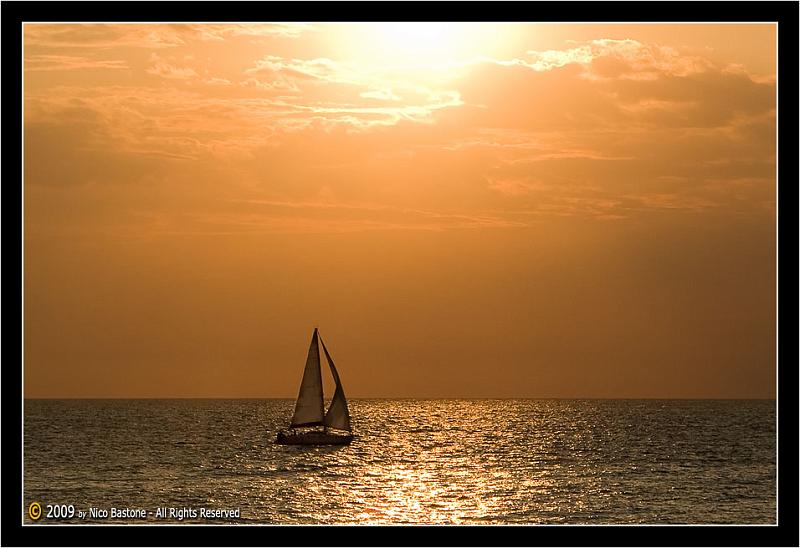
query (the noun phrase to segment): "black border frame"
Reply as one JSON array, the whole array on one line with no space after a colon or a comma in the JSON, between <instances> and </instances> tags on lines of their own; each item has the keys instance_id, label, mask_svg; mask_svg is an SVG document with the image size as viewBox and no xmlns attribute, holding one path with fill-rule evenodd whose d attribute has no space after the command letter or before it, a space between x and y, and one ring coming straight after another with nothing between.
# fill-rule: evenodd
<instances>
[{"instance_id":1,"label":"black border frame","mask_svg":"<svg viewBox=\"0 0 800 548\"><path fill-rule=\"evenodd\" d=\"M2 166L4 207L2 249L7 264L1 284L6 294L7 365L2 370L2 440L6 449L2 455L2 540L4 545L123 546L170 545L182 546L269 545L389 546L438 545L481 546L580 545L623 546L798 546L798 390L797 297L791 290L798 279L798 153L798 21L800 14L798 2L508 2L127 2L5 2L0 7L2 38L2 72L6 77L1 96L6 117L2 118L3 151L6 161ZM778 257L779 316L778 327L778 526L749 526L625 526L344 526L242 527L153 525L140 527L22 526L19 512L25 510L21 486L22 392L21 363L22 341L9 317L22 317L22 275L21 170L22 90L19 84L22 68L22 22L63 21L302 21L311 19L319 21L420 20L464 21L619 22L778 22L778 214L779 224Z\"/></svg>"}]
</instances>

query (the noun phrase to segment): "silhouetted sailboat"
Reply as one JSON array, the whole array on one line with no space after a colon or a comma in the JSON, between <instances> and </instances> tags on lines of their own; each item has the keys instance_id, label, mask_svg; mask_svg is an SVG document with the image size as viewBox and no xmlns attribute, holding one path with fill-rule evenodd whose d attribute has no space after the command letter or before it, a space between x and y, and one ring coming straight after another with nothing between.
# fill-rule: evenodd
<instances>
[{"instance_id":1,"label":"silhouetted sailboat","mask_svg":"<svg viewBox=\"0 0 800 548\"><path fill-rule=\"evenodd\" d=\"M280 431L277 436L276 443L283 444L314 445L340 445L349 444L353 438L348 407L341 382L333 361L315 327L313 334L297 401L289 429ZM324 353L336 385L333 397L327 412L324 411L323 389L320 364L319 342L321 342ZM320 425L323 429L319 430Z\"/></svg>"}]
</instances>

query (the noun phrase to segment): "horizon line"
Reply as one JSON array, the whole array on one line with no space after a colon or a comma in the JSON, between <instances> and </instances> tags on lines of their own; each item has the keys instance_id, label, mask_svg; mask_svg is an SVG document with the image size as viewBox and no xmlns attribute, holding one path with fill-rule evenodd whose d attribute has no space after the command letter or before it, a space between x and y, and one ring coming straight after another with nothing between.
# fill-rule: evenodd
<instances>
[{"instance_id":1,"label":"horizon line","mask_svg":"<svg viewBox=\"0 0 800 548\"><path fill-rule=\"evenodd\" d=\"M349 397L347 401L366 400L624 400L633 401L642 400L665 401L681 400L690 401L738 401L747 400L776 401L777 397L646 397L552 397L508 396L427 396L423 397L407 396L369 396L365 397ZM23 397L23 400L295 400L296 396L279 397L275 396L264 397L248 396L235 397L213 396L157 396L115 397L95 396L85 397Z\"/></svg>"}]
</instances>

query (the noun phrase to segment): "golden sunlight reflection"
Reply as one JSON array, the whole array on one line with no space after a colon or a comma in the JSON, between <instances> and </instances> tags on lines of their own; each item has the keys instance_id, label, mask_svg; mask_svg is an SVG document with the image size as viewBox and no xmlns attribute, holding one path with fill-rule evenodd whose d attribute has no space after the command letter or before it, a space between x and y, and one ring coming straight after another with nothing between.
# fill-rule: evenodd
<instances>
[{"instance_id":1,"label":"golden sunlight reflection","mask_svg":"<svg viewBox=\"0 0 800 548\"><path fill-rule=\"evenodd\" d=\"M457 524L499 523L510 500L520 512L548 522L555 510L548 505L558 489L556 477L540 470L547 459L552 459L551 436L541 436L520 445L490 428L473 429L469 423L498 424L502 421L490 407L462 402L438 402L426 408L404 402L393 403L390 418L383 419L371 413L372 408L357 400L353 404L365 421L358 429L365 433L360 445L324 454L339 468L350 468L355 461L361 463L355 477L336 475L336 490L326 494L340 501L349 500L346 506L353 511L346 522L366 524L398 523ZM541 425L524 421L520 426L538 431ZM494 449L510 444L510 450L501 453ZM321 494L316 490L308 489L312 499ZM561 506L572 503L562 497L557 502ZM581 498L581 493L571 493L570 499ZM420 414L424 415L424 427L419 427ZM303 465L314 460L302 458ZM559 468L564 462L553 462ZM562 470L568 477L571 470ZM500 407L509 408L504 401Z\"/></svg>"},{"instance_id":2,"label":"golden sunlight reflection","mask_svg":"<svg viewBox=\"0 0 800 548\"><path fill-rule=\"evenodd\" d=\"M357 492L352 494L359 503L360 511L354 515L354 521L366 524L391 523L427 523L436 524L493 523L499 520L503 507L509 499L516 499L520 508L535 513L539 508L546 513L551 510L545 503L555 487L551 478L543 477L520 478L507 470L488 471L474 460L449 456L445 459L436 451L430 451L427 457L420 455L416 462L385 462L367 467L355 488Z\"/></svg>"},{"instance_id":3,"label":"golden sunlight reflection","mask_svg":"<svg viewBox=\"0 0 800 548\"><path fill-rule=\"evenodd\" d=\"M457 523L484 518L492 512L489 502L473 494L461 496L454 492L449 483L438 480L436 471L421 469L417 466L408 464L390 464L383 466L371 466L364 476L381 482L381 489L384 494L378 505L374 502L355 518L362 523Z\"/></svg>"}]
</instances>

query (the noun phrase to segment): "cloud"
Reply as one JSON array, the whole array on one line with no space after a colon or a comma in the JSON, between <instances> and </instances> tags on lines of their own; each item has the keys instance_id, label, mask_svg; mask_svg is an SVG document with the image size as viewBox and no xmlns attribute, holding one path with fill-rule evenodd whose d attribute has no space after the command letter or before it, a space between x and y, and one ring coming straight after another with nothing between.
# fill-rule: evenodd
<instances>
[{"instance_id":1,"label":"cloud","mask_svg":"<svg viewBox=\"0 0 800 548\"><path fill-rule=\"evenodd\" d=\"M590 68L591 77L603 79L613 78L639 80L651 80L664 75L684 77L714 69L712 62L701 57L683 54L675 48L653 44L645 44L631 39L621 40L600 39L591 42L592 59Z\"/></svg>"},{"instance_id":2,"label":"cloud","mask_svg":"<svg viewBox=\"0 0 800 548\"><path fill-rule=\"evenodd\" d=\"M756 115L769 112L775 105L775 86L739 73L732 73L691 58L686 58L671 50L669 54L654 55L655 50L631 41L615 41L610 45L606 41L598 40L597 52L581 57L574 52L589 52L580 48L560 52L545 52L544 58L549 60L547 70L530 70L536 65L526 62L486 62L474 65L457 85L469 117L473 119L476 126L551 131L624 127L718 127L728 124L741 114ZM621 63L614 69L599 62L604 59Z\"/></svg>"},{"instance_id":3,"label":"cloud","mask_svg":"<svg viewBox=\"0 0 800 548\"><path fill-rule=\"evenodd\" d=\"M316 29L314 25L303 23L271 23L267 24L191 24L187 27L197 34L201 40L222 41L231 37L241 36L252 37L270 37L297 38L305 33L314 32Z\"/></svg>"},{"instance_id":4,"label":"cloud","mask_svg":"<svg viewBox=\"0 0 800 548\"><path fill-rule=\"evenodd\" d=\"M375 90L362 92L358 95L361 97L371 99L377 99L381 101L398 101L402 98L393 93L391 89L385 89L383 90Z\"/></svg>"},{"instance_id":5,"label":"cloud","mask_svg":"<svg viewBox=\"0 0 800 548\"><path fill-rule=\"evenodd\" d=\"M527 227L527 223L490 213L471 213L423 210L374 204L323 202L284 201L253 199L251 200L232 200L233 211L212 213L192 214L185 216L169 216L158 222L158 233L177 235L218 235L282 233L340 233L382 230L414 230L437 231L456 229Z\"/></svg>"},{"instance_id":6,"label":"cloud","mask_svg":"<svg viewBox=\"0 0 800 548\"><path fill-rule=\"evenodd\" d=\"M356 75L353 69L326 58L318 58L305 60L299 59L285 59L279 56L269 55L256 61L255 65L244 72L248 74L255 74L264 73L268 74L281 73L294 78L307 78L337 82L352 82Z\"/></svg>"},{"instance_id":7,"label":"cloud","mask_svg":"<svg viewBox=\"0 0 800 548\"><path fill-rule=\"evenodd\" d=\"M564 50L529 51L528 53L531 57L531 61L515 60L508 62L502 62L499 64L517 64L522 66L526 66L537 71L545 71L562 67L569 64L576 64L585 65L592 62L594 55L590 46L581 46L581 47Z\"/></svg>"},{"instance_id":8,"label":"cloud","mask_svg":"<svg viewBox=\"0 0 800 548\"><path fill-rule=\"evenodd\" d=\"M160 76L164 78L182 80L196 78L198 75L196 71L189 67L179 67L172 64L163 58L154 53L151 56L152 66L145 72Z\"/></svg>"},{"instance_id":9,"label":"cloud","mask_svg":"<svg viewBox=\"0 0 800 548\"><path fill-rule=\"evenodd\" d=\"M135 25L93 24L52 24L24 23L24 42L26 48L83 49L106 49L124 47L130 47L152 49L177 47L186 43L182 37L180 27L169 25Z\"/></svg>"},{"instance_id":10,"label":"cloud","mask_svg":"<svg viewBox=\"0 0 800 548\"><path fill-rule=\"evenodd\" d=\"M500 61L485 58L438 77L331 57L310 50L290 55L289 50L254 48L251 57L226 57L234 41L237 49L253 37L293 40L277 29L230 27L87 28L34 31L33 43L83 44L87 51L65 53L29 53L33 76L25 95L26 171L30 185L132 184L145 179L170 180L175 203L195 177L210 180L203 170L221 173L205 196L183 213L196 220L215 218L214 231L243 211L217 211L211 191L273 203L270 210L247 211L247 227L309 230L315 223L333 230L383 227L519 227L554 216L615 220L649 214L689 214L716 209L744 211L743 201L730 198L731 189L758 202L753 214L769 213L769 187L774 175L775 83L671 48L629 40L598 39ZM313 201L327 187L339 205L333 210ZM129 57L121 56L134 37L149 37ZM152 43L175 44L175 50L151 51ZM90 78L75 71L106 68ZM722 185L722 181L748 181L742 186ZM200 51L187 46L202 42ZM305 216L286 213L303 209ZM235 71L226 60L236 59Z\"/></svg>"},{"instance_id":11,"label":"cloud","mask_svg":"<svg viewBox=\"0 0 800 548\"><path fill-rule=\"evenodd\" d=\"M592 79L621 79L650 80L663 75L685 76L706 71L713 67L711 62L699 56L684 55L675 48L653 44L644 44L635 40L597 39L576 47L562 50L527 51L529 58L494 61L498 64L506 66L523 66L538 71L549 71L569 65L578 65L584 68L583 76Z\"/></svg>"},{"instance_id":12,"label":"cloud","mask_svg":"<svg viewBox=\"0 0 800 548\"><path fill-rule=\"evenodd\" d=\"M281 99L275 103L293 108L296 113L308 112L314 115L303 128L315 122L330 124L343 124L360 130L383 125L396 125L401 119L419 122L431 122L433 113L438 110L462 105L459 93L451 89L435 89L409 79L392 77L370 68L348 63L337 62L326 58L300 59L270 55L256 61L244 74L251 76L243 82L281 95ZM379 103L374 106L368 102Z\"/></svg>"},{"instance_id":13,"label":"cloud","mask_svg":"<svg viewBox=\"0 0 800 548\"><path fill-rule=\"evenodd\" d=\"M100 60L79 56L57 55L50 55L40 54L38 55L31 55L25 58L25 71L44 71L67 70L79 70L110 69L114 70L123 69L129 69L128 63L123 60Z\"/></svg>"},{"instance_id":14,"label":"cloud","mask_svg":"<svg viewBox=\"0 0 800 548\"><path fill-rule=\"evenodd\" d=\"M29 48L72 49L107 49L124 47L152 49L175 48L188 45L195 42L220 41L238 37L251 38L297 38L304 34L316 30L313 25L297 23L244 24L64 24L24 23L24 36L25 46Z\"/></svg>"}]
</instances>

